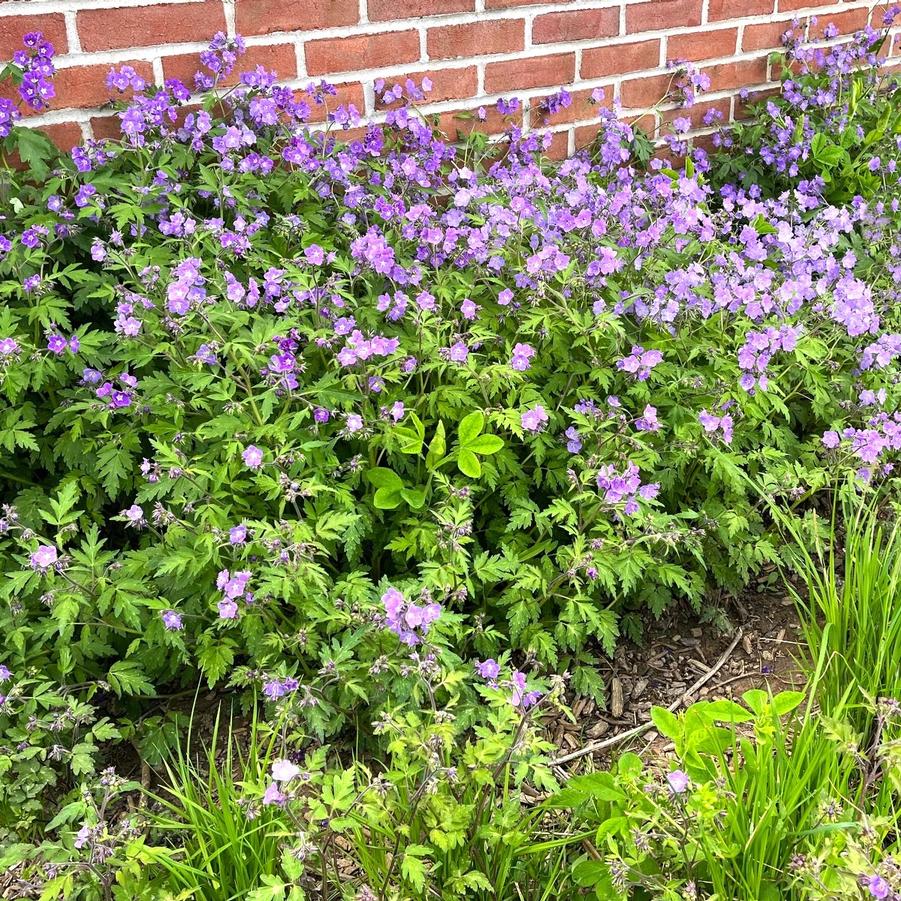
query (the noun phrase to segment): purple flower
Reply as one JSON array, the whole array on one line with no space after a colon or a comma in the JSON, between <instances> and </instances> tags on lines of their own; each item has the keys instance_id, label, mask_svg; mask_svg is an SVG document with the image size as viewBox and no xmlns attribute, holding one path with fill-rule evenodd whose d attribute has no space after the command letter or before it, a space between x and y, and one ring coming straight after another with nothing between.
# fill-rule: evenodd
<instances>
[{"instance_id":1,"label":"purple flower","mask_svg":"<svg viewBox=\"0 0 901 901\"><path fill-rule=\"evenodd\" d=\"M891 893L891 887L887 881L880 875L874 875L867 881L867 887L871 896L878 899L885 899L889 897Z\"/></svg>"},{"instance_id":2,"label":"purple flower","mask_svg":"<svg viewBox=\"0 0 901 901\"><path fill-rule=\"evenodd\" d=\"M314 422L321 424L327 423L330 419L331 414L326 408L319 407L314 410Z\"/></svg>"},{"instance_id":3,"label":"purple flower","mask_svg":"<svg viewBox=\"0 0 901 901\"><path fill-rule=\"evenodd\" d=\"M495 683L500 673L500 665L492 657L486 660L475 664L475 668L480 677L491 683Z\"/></svg>"},{"instance_id":4,"label":"purple flower","mask_svg":"<svg viewBox=\"0 0 901 901\"><path fill-rule=\"evenodd\" d=\"M236 619L238 616L238 606L235 601L227 598L224 598L218 602L218 614L221 619L232 620Z\"/></svg>"},{"instance_id":5,"label":"purple flower","mask_svg":"<svg viewBox=\"0 0 901 901\"><path fill-rule=\"evenodd\" d=\"M41 545L30 557L30 564L32 568L38 571L43 572L54 566L58 560L58 552L56 547L48 545Z\"/></svg>"},{"instance_id":6,"label":"purple flower","mask_svg":"<svg viewBox=\"0 0 901 901\"><path fill-rule=\"evenodd\" d=\"M263 694L271 701L277 700L294 692L298 689L299 685L298 681L291 677L283 679L270 679L263 683Z\"/></svg>"},{"instance_id":7,"label":"purple flower","mask_svg":"<svg viewBox=\"0 0 901 901\"><path fill-rule=\"evenodd\" d=\"M321 265L325 259L324 249L317 244L312 244L305 248L304 254L307 261L314 265Z\"/></svg>"},{"instance_id":8,"label":"purple flower","mask_svg":"<svg viewBox=\"0 0 901 901\"><path fill-rule=\"evenodd\" d=\"M636 420L635 424L638 431L646 431L655 432L660 430L660 423L657 418L657 411L655 407L647 405L644 410L642 416Z\"/></svg>"},{"instance_id":9,"label":"purple flower","mask_svg":"<svg viewBox=\"0 0 901 901\"><path fill-rule=\"evenodd\" d=\"M441 605L433 602L422 605L409 603L401 592L392 586L388 588L382 596L382 603L385 610L385 620L386 628L395 633L402 642L410 646L414 646L420 643L432 624L439 618L442 612Z\"/></svg>"},{"instance_id":10,"label":"purple flower","mask_svg":"<svg viewBox=\"0 0 901 901\"><path fill-rule=\"evenodd\" d=\"M128 508L120 512L120 516L125 518L129 527L140 528L146 525L143 509L138 504L133 504Z\"/></svg>"},{"instance_id":11,"label":"purple flower","mask_svg":"<svg viewBox=\"0 0 901 901\"><path fill-rule=\"evenodd\" d=\"M526 691L526 678L525 674L517 670L511 674L510 684L512 689L510 701L513 706L524 710L534 706L541 697L540 691Z\"/></svg>"},{"instance_id":12,"label":"purple flower","mask_svg":"<svg viewBox=\"0 0 901 901\"><path fill-rule=\"evenodd\" d=\"M0 682L9 681L12 677L11 672L7 666L0 664Z\"/></svg>"},{"instance_id":13,"label":"purple flower","mask_svg":"<svg viewBox=\"0 0 901 901\"><path fill-rule=\"evenodd\" d=\"M733 421L730 415L715 416L704 409L698 414L698 419L703 428L706 433L713 434L720 430L722 434L722 439L725 444L731 444L733 436Z\"/></svg>"},{"instance_id":14,"label":"purple flower","mask_svg":"<svg viewBox=\"0 0 901 901\"><path fill-rule=\"evenodd\" d=\"M667 774L667 781L673 794L681 794L687 791L689 784L689 778L685 772L680 770L676 770Z\"/></svg>"},{"instance_id":15,"label":"purple flower","mask_svg":"<svg viewBox=\"0 0 901 901\"><path fill-rule=\"evenodd\" d=\"M643 347L637 345L632 347L630 355L617 361L617 368L635 376L636 380L643 381L647 380L654 366L661 362L663 358L662 352L655 350L646 351Z\"/></svg>"},{"instance_id":16,"label":"purple flower","mask_svg":"<svg viewBox=\"0 0 901 901\"><path fill-rule=\"evenodd\" d=\"M172 609L168 609L161 612L161 618L164 626L167 631L181 631L183 628L183 622L181 614Z\"/></svg>"},{"instance_id":17,"label":"purple flower","mask_svg":"<svg viewBox=\"0 0 901 901\"><path fill-rule=\"evenodd\" d=\"M247 467L253 469L258 469L262 467L264 458L263 451L254 445L249 445L242 453L242 460Z\"/></svg>"},{"instance_id":18,"label":"purple flower","mask_svg":"<svg viewBox=\"0 0 901 901\"><path fill-rule=\"evenodd\" d=\"M292 780L299 776L301 771L299 767L287 759L280 759L273 762L271 769L271 778L276 782L287 782Z\"/></svg>"},{"instance_id":19,"label":"purple flower","mask_svg":"<svg viewBox=\"0 0 901 901\"><path fill-rule=\"evenodd\" d=\"M246 541L248 532L246 526L242 524L240 524L229 529L229 542L234 545L242 544Z\"/></svg>"},{"instance_id":20,"label":"purple flower","mask_svg":"<svg viewBox=\"0 0 901 901\"><path fill-rule=\"evenodd\" d=\"M531 364L531 358L535 355L536 350L528 344L522 343L516 343L513 349L510 366L517 371L525 371L529 369Z\"/></svg>"},{"instance_id":21,"label":"purple flower","mask_svg":"<svg viewBox=\"0 0 901 901\"><path fill-rule=\"evenodd\" d=\"M454 344L445 350L447 357L451 362L462 363L466 362L469 354L469 350L465 343L461 341L458 341Z\"/></svg>"},{"instance_id":22,"label":"purple flower","mask_svg":"<svg viewBox=\"0 0 901 901\"><path fill-rule=\"evenodd\" d=\"M523 429L534 434L542 430L550 418L542 405L537 405L521 414L521 425Z\"/></svg>"},{"instance_id":23,"label":"purple flower","mask_svg":"<svg viewBox=\"0 0 901 901\"><path fill-rule=\"evenodd\" d=\"M287 797L280 789L276 782L272 782L267 787L263 795L262 803L267 806L275 805L280 806L284 805L287 801Z\"/></svg>"}]
</instances>

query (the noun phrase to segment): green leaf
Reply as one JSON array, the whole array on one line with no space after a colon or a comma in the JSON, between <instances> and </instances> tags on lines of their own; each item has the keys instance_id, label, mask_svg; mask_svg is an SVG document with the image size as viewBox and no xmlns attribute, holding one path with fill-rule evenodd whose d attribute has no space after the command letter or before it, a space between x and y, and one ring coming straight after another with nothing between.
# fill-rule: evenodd
<instances>
[{"instance_id":1,"label":"green leaf","mask_svg":"<svg viewBox=\"0 0 901 901\"><path fill-rule=\"evenodd\" d=\"M403 489L396 490L387 488L380 488L374 493L373 503L376 509L385 510L390 510L398 508L403 500L402 495Z\"/></svg>"},{"instance_id":2,"label":"green leaf","mask_svg":"<svg viewBox=\"0 0 901 901\"><path fill-rule=\"evenodd\" d=\"M805 693L798 691L782 691L773 698L773 706L777 716L782 716L797 708L805 700Z\"/></svg>"},{"instance_id":3,"label":"green leaf","mask_svg":"<svg viewBox=\"0 0 901 901\"><path fill-rule=\"evenodd\" d=\"M369 470L367 474L367 478L374 487L378 489L385 489L398 491L404 487L403 481L392 469L381 467L376 467Z\"/></svg>"},{"instance_id":4,"label":"green leaf","mask_svg":"<svg viewBox=\"0 0 901 901\"><path fill-rule=\"evenodd\" d=\"M234 653L231 646L225 643L211 643L202 648L197 656L202 671L207 678L208 685L212 687L225 673L234 661Z\"/></svg>"},{"instance_id":5,"label":"green leaf","mask_svg":"<svg viewBox=\"0 0 901 901\"><path fill-rule=\"evenodd\" d=\"M414 509L420 509L424 506L427 492L425 488L405 488L400 491L400 496L406 501L408 505Z\"/></svg>"},{"instance_id":6,"label":"green leaf","mask_svg":"<svg viewBox=\"0 0 901 901\"><path fill-rule=\"evenodd\" d=\"M458 428L458 441L461 447L465 447L471 444L482 432L484 425L484 414L478 410L467 415L461 421Z\"/></svg>"},{"instance_id":7,"label":"green leaf","mask_svg":"<svg viewBox=\"0 0 901 901\"><path fill-rule=\"evenodd\" d=\"M394 429L394 434L399 438L400 448L401 452L409 454L420 454L425 436L425 428L422 422L415 413L411 413L409 419L412 429L405 426L399 426Z\"/></svg>"},{"instance_id":8,"label":"green leaf","mask_svg":"<svg viewBox=\"0 0 901 901\"><path fill-rule=\"evenodd\" d=\"M467 449L460 449L458 459L458 467L464 474L473 478L479 478L482 470L480 462L477 456L471 451Z\"/></svg>"},{"instance_id":9,"label":"green leaf","mask_svg":"<svg viewBox=\"0 0 901 901\"><path fill-rule=\"evenodd\" d=\"M436 464L443 458L446 452L446 435L443 422L439 422L434 436L429 446L426 458L426 467L431 470L435 468Z\"/></svg>"},{"instance_id":10,"label":"green leaf","mask_svg":"<svg viewBox=\"0 0 901 901\"><path fill-rule=\"evenodd\" d=\"M504 445L503 439L495 435L486 434L478 437L471 443L467 445L467 449L477 454L485 456L492 455L496 453L502 449Z\"/></svg>"},{"instance_id":11,"label":"green leaf","mask_svg":"<svg viewBox=\"0 0 901 901\"><path fill-rule=\"evenodd\" d=\"M703 708L705 715L712 720L731 723L742 723L753 719L754 714L743 706L729 699L719 699L709 703Z\"/></svg>"},{"instance_id":12,"label":"green leaf","mask_svg":"<svg viewBox=\"0 0 901 901\"><path fill-rule=\"evenodd\" d=\"M651 714L651 718L658 732L664 736L673 740L680 738L682 734L682 728L678 718L671 712L665 708L657 707L652 707Z\"/></svg>"},{"instance_id":13,"label":"green leaf","mask_svg":"<svg viewBox=\"0 0 901 901\"><path fill-rule=\"evenodd\" d=\"M401 864L401 873L404 878L413 888L416 892L421 892L425 886L426 872L426 867L424 863L416 857L409 854L405 854Z\"/></svg>"},{"instance_id":14,"label":"green leaf","mask_svg":"<svg viewBox=\"0 0 901 901\"><path fill-rule=\"evenodd\" d=\"M278 877L273 875L262 875L261 880L263 886L255 889L247 895L247 901L281 901L284 897L285 890L290 887Z\"/></svg>"},{"instance_id":15,"label":"green leaf","mask_svg":"<svg viewBox=\"0 0 901 901\"><path fill-rule=\"evenodd\" d=\"M125 660L119 660L112 664L109 671L108 680L112 689L118 696L129 695L153 694L154 690L152 685L146 678L139 664L133 661Z\"/></svg>"},{"instance_id":16,"label":"green leaf","mask_svg":"<svg viewBox=\"0 0 901 901\"><path fill-rule=\"evenodd\" d=\"M49 169L46 163L56 155L57 151L52 142L42 133L34 129L18 127L14 131L17 152L22 161L29 169L32 175L42 181L48 173Z\"/></svg>"}]
</instances>

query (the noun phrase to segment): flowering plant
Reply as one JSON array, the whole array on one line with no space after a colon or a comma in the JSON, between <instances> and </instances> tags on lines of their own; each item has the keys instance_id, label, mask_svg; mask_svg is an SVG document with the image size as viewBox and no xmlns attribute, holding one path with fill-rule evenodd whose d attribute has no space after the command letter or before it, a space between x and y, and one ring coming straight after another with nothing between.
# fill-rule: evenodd
<instances>
[{"instance_id":1,"label":"flowering plant","mask_svg":"<svg viewBox=\"0 0 901 901\"><path fill-rule=\"evenodd\" d=\"M729 898L764 901L786 898L895 898L899 889L895 827L898 702L881 702L875 734L853 732L842 711L831 717L813 711L809 700L803 713L793 713L804 700L804 693L789 691L772 696L755 689L743 694L743 705L727 699L694 703L680 717L656 707L652 712L655 728L676 746L673 755L649 767L634 753L623 754L612 771L574 777L547 805L575 811L578 841L590 840L593 853L574 863L573 877L579 885L594 887L598 898L656 897L667 900Z\"/></svg>"},{"instance_id":2,"label":"flowering plant","mask_svg":"<svg viewBox=\"0 0 901 901\"><path fill-rule=\"evenodd\" d=\"M748 474L791 505L810 497L850 462L863 482L891 478L892 459L901 445L895 362L898 354L896 224L878 208L829 206L813 183L766 201L756 189L710 187L701 150L676 171L655 160L645 172L629 166L630 129L604 112L599 154L549 166L539 157L547 137L511 127L502 150L475 139L458 149L418 115L419 85L378 86L387 122L363 126L353 107L330 107L331 87L315 83L299 98L261 68L226 86L243 45L218 36L203 59L201 107L178 80L152 88L127 67L110 73L110 89L124 94L121 142L90 142L53 163L48 178L10 171L17 197L0 229L0 389L9 403L0 414L0 484L8 501L0 518L4 656L65 681L107 680L116 695L146 694L200 671L212 685L231 676L308 696L317 671L343 670L319 699L345 711L369 694L359 677L381 652L384 624L415 646L443 609L439 631L461 656L497 654L505 645L572 672L577 691L603 694L593 661L625 632L638 637L643 615L682 601L700 609L708 586L738 587L779 550ZM317 731L338 728L344 719L320 716Z\"/></svg>"},{"instance_id":3,"label":"flowering plant","mask_svg":"<svg viewBox=\"0 0 901 901\"><path fill-rule=\"evenodd\" d=\"M839 28L828 20L816 38L817 18L813 17L805 26L796 20L783 36L784 51L779 58L782 85L779 94L749 104L749 120L715 137L716 144L728 151L717 158L718 178L759 184L776 193L804 181L816 183L824 196L834 203L846 203L857 197L878 200L890 199L897 213L898 142L901 138L901 78L884 64L892 43L887 29L895 22L901 8L895 4L881 12L883 29L867 27L849 39L839 40Z\"/></svg>"}]
</instances>

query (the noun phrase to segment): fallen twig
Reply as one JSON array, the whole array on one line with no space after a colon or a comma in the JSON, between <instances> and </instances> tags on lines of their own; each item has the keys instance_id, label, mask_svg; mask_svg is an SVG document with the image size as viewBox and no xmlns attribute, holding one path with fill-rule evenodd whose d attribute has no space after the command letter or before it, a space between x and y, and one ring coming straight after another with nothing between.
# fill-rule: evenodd
<instances>
[{"instance_id":1,"label":"fallen twig","mask_svg":"<svg viewBox=\"0 0 901 901\"><path fill-rule=\"evenodd\" d=\"M593 742L573 752L556 758L550 761L550 766L558 766L562 764L619 744L644 733L653 727L653 722L649 721L641 725L606 739ZM736 632L730 644L713 666L709 669L697 680L675 701L666 708L670 712L674 712L689 698L702 687L720 670L742 638L743 631L741 626Z\"/></svg>"}]
</instances>

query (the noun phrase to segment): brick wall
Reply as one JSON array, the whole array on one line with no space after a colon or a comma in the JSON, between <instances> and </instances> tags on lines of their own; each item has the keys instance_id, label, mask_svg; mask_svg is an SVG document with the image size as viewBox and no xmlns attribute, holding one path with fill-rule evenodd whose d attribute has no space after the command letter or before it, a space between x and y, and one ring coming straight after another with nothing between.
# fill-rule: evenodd
<instances>
[{"instance_id":1,"label":"brick wall","mask_svg":"<svg viewBox=\"0 0 901 901\"><path fill-rule=\"evenodd\" d=\"M885 5L874 7L869 0L537 0L153 0L0 0L0 58L8 59L26 31L42 30L58 52L57 98L52 109L27 121L45 129L60 143L68 146L86 137L117 132L116 122L103 107L109 98L103 81L111 65L127 62L155 81L178 76L190 84L198 53L216 30L244 34L249 48L243 67L261 64L277 70L283 81L299 87L323 77L339 86L339 97L367 115L379 112L373 81L430 75L434 85L429 106L453 127L453 112L514 95L525 100L524 121L529 126L530 108L558 86L569 87L574 104L551 119L555 155L571 152L593 133L590 93L603 86L610 101L617 100L626 115L640 115L657 102L670 83L665 64L672 59L694 60L711 77L711 90L691 113L697 124L712 105L731 118L740 112L739 88L765 89L772 79L767 56L794 17L806 23L815 15L817 31L833 21L844 33L881 18ZM645 128L674 117L665 107L642 117ZM893 54L901 56L901 35L895 34Z\"/></svg>"}]
</instances>

